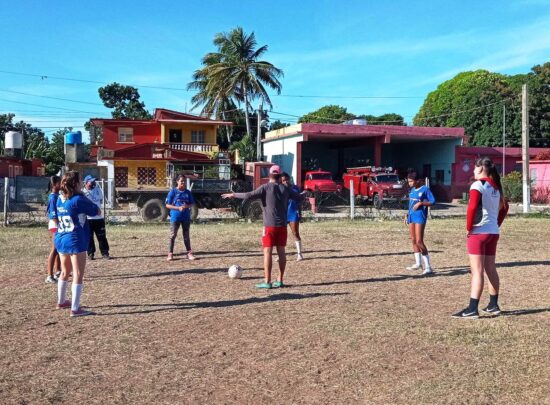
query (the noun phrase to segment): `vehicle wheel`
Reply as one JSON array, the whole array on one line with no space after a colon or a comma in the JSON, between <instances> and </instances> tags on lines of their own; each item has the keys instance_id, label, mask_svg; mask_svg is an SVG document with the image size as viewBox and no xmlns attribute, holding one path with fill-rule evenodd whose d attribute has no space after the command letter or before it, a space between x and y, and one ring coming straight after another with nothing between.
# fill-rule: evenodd
<instances>
[{"instance_id":1,"label":"vehicle wheel","mask_svg":"<svg viewBox=\"0 0 550 405\"><path fill-rule=\"evenodd\" d=\"M381 209L382 207L382 199L378 193L375 193L373 197L373 206L377 209Z\"/></svg>"},{"instance_id":2,"label":"vehicle wheel","mask_svg":"<svg viewBox=\"0 0 550 405\"><path fill-rule=\"evenodd\" d=\"M190 212L191 216L191 220L194 221L197 219L199 212L199 208L196 203L191 206Z\"/></svg>"},{"instance_id":3,"label":"vehicle wheel","mask_svg":"<svg viewBox=\"0 0 550 405\"><path fill-rule=\"evenodd\" d=\"M261 218L262 217L262 213L263 211L261 202L257 200L255 200L250 203L247 208L247 216L249 219L256 220Z\"/></svg>"},{"instance_id":4,"label":"vehicle wheel","mask_svg":"<svg viewBox=\"0 0 550 405\"><path fill-rule=\"evenodd\" d=\"M164 221L167 217L168 211L163 201L159 199L151 199L145 203L141 209L141 216L145 222L160 222Z\"/></svg>"}]
</instances>

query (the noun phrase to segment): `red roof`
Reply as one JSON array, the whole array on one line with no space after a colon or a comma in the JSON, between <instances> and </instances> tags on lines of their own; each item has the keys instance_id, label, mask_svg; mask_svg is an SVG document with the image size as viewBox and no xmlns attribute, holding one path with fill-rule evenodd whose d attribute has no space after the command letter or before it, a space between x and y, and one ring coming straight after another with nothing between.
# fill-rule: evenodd
<instances>
[{"instance_id":1,"label":"red roof","mask_svg":"<svg viewBox=\"0 0 550 405\"><path fill-rule=\"evenodd\" d=\"M140 144L113 151L115 155L111 158L104 157L105 160L154 160L177 161L184 161L200 163L208 163L214 161L202 153L181 151L172 149L167 144L147 143L145 144ZM153 151L165 155L160 158L153 158ZM164 153L168 150L169 151L167 155Z\"/></svg>"},{"instance_id":2,"label":"red roof","mask_svg":"<svg viewBox=\"0 0 550 405\"><path fill-rule=\"evenodd\" d=\"M141 120L125 119L93 118L89 120L93 123L91 124L99 125L110 124L108 125L141 124L149 124L157 122L194 122L202 124L233 125L233 123L219 120L213 120L207 117L194 115L161 108L156 108L152 120Z\"/></svg>"}]
</instances>

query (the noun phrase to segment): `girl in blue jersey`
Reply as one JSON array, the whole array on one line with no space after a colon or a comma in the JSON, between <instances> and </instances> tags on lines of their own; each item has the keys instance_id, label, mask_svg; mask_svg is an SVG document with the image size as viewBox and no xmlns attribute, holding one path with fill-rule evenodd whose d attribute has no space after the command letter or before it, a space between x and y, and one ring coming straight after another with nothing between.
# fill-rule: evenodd
<instances>
[{"instance_id":1,"label":"girl in blue jersey","mask_svg":"<svg viewBox=\"0 0 550 405\"><path fill-rule=\"evenodd\" d=\"M82 310L80 304L83 287L83 279L90 233L86 217L100 215L100 209L92 202L80 193L80 177L78 172L70 171L63 176L60 187L62 194L58 199L57 206L58 229L55 238L55 245L60 257L62 272L58 284L58 309L71 307L71 317L91 315L91 312ZM72 302L65 299L69 276L72 272L73 277L72 290Z\"/></svg>"},{"instance_id":2,"label":"girl in blue jersey","mask_svg":"<svg viewBox=\"0 0 550 405\"><path fill-rule=\"evenodd\" d=\"M51 176L50 181L50 187L51 192L48 198L47 206L48 228L51 235L51 244L50 251L47 262L47 277L45 281L47 283L57 283L57 279L61 272L61 268L59 256L54 244L55 236L57 229L57 202L59 195L61 177L57 176ZM58 271L54 274L54 267Z\"/></svg>"},{"instance_id":3,"label":"girl in blue jersey","mask_svg":"<svg viewBox=\"0 0 550 405\"><path fill-rule=\"evenodd\" d=\"M179 175L177 178L177 187L170 190L165 202L166 206L170 211L170 216L171 230L169 244L169 252L167 258L168 261L173 260L173 253L174 245L180 226L182 226L183 238L188 260L195 260L195 257L192 251L190 239L190 229L191 217L190 208L195 202L191 192L187 190L185 182L186 180L184 175Z\"/></svg>"},{"instance_id":4,"label":"girl in blue jersey","mask_svg":"<svg viewBox=\"0 0 550 405\"><path fill-rule=\"evenodd\" d=\"M297 255L296 260L299 261L303 260L301 239L299 231L300 217L300 204L297 200L289 199L288 203L287 220L295 240ZM291 184L290 177L288 173L283 173L281 176L281 180L284 185L292 189L295 193L300 193L299 187Z\"/></svg>"},{"instance_id":5,"label":"girl in blue jersey","mask_svg":"<svg viewBox=\"0 0 550 405\"><path fill-rule=\"evenodd\" d=\"M410 172L407 177L408 184L410 189L409 198L409 207L408 212L405 217L405 223L408 224L410 235L412 242L415 259L415 264L407 268L407 270L417 270L422 269L422 260L424 263L423 275L428 275L434 273L431 265L428 251L424 242L424 234L428 213L428 207L435 203L435 199L429 188L421 183L415 172Z\"/></svg>"}]
</instances>

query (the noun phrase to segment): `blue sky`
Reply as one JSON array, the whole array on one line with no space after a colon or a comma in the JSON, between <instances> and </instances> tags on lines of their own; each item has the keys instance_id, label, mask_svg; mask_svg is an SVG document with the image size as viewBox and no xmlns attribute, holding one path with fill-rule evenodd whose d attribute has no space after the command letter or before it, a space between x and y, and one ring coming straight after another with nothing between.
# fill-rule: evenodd
<instances>
[{"instance_id":1,"label":"blue sky","mask_svg":"<svg viewBox=\"0 0 550 405\"><path fill-rule=\"evenodd\" d=\"M328 104L342 105L355 114L399 113L410 123L429 92L461 71L483 69L507 74L526 73L535 65L550 61L550 0L480 1L410 1L288 1L262 2L229 0L197 1L51 1L1 0L0 39L0 113L14 112L16 117L43 128L48 134L63 126L81 127L89 117L110 117L97 95L98 86L115 81L138 87L147 108L161 107L189 112L192 93L186 91L146 88L140 86L165 87L184 89L204 54L215 50L212 44L213 35L241 26L248 32L255 32L259 45L267 44L270 48L265 58L284 71L282 96L273 96L273 119L294 120L275 112L300 116ZM54 77L87 80L91 82L60 80ZM62 98L79 102L50 99L45 97ZM49 76L44 78L13 73ZM293 97L289 96L325 96L321 97Z\"/></svg>"}]
</instances>

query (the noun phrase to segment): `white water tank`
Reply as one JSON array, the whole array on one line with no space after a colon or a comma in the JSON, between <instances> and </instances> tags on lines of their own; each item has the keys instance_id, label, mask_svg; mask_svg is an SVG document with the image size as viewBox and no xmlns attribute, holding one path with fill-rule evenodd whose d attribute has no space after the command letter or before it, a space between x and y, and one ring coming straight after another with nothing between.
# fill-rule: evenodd
<instances>
[{"instance_id":1,"label":"white water tank","mask_svg":"<svg viewBox=\"0 0 550 405\"><path fill-rule=\"evenodd\" d=\"M15 157L22 158L23 150L23 137L21 133L14 131L8 131L5 135L5 156L11 156Z\"/></svg>"},{"instance_id":2,"label":"white water tank","mask_svg":"<svg viewBox=\"0 0 550 405\"><path fill-rule=\"evenodd\" d=\"M367 120L363 118L358 118L360 119L353 119L352 124L353 125L361 125L359 126L367 125Z\"/></svg>"}]
</instances>

